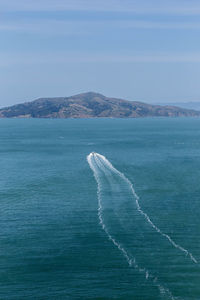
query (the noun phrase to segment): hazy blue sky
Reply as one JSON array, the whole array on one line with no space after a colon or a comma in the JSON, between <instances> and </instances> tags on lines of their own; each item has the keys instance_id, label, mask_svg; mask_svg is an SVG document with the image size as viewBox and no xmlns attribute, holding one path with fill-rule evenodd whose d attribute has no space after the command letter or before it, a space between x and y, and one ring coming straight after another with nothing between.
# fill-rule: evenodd
<instances>
[{"instance_id":1,"label":"hazy blue sky","mask_svg":"<svg viewBox=\"0 0 200 300\"><path fill-rule=\"evenodd\" d=\"M106 95L149 102L157 102L200 101L200 1L186 0L68 0L0 0L0 80L1 88L0 107L30 100L40 97L67 96L87 91L96 91Z\"/></svg>"}]
</instances>

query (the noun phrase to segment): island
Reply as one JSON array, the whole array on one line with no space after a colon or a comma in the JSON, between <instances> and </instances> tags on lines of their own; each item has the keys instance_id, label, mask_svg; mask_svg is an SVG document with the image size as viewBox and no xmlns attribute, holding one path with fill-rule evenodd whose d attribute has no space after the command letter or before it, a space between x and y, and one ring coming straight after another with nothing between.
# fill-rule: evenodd
<instances>
[{"instance_id":1,"label":"island","mask_svg":"<svg viewBox=\"0 0 200 300\"><path fill-rule=\"evenodd\" d=\"M169 105L164 106L160 105L153 105L137 101L131 101L115 98L107 97L98 93L90 92L80 94L68 97L42 98L33 101L2 108L0 110L0 118L128 118L151 117L200 117L200 111L192 110Z\"/></svg>"}]
</instances>

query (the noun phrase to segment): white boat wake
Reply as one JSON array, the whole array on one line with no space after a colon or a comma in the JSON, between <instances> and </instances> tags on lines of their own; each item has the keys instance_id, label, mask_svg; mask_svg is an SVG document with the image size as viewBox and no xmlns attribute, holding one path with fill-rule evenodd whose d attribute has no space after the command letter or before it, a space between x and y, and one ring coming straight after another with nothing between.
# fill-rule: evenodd
<instances>
[{"instance_id":1,"label":"white boat wake","mask_svg":"<svg viewBox=\"0 0 200 300\"><path fill-rule=\"evenodd\" d=\"M177 299L172 294L169 289L162 285L159 281L156 275L150 272L147 268L139 266L138 262L136 260L132 255L132 251L130 251L128 246L123 246L122 236L118 235L117 231L114 232L111 228L109 230L110 223L112 219L113 213L117 214L121 209L120 205L123 204L119 201L112 201L111 193L116 196L120 194L124 194L125 190L129 189L129 193L135 200L135 204L136 208L139 213L148 223L152 228L170 243L170 244L190 258L192 262L197 263L197 261L191 253L175 242L173 240L170 236L164 233L152 222L150 218L141 208L139 202L139 198L136 193L131 182L126 178L124 174L117 170L104 156L94 152L92 152L87 156L87 160L89 165L93 172L98 186L98 215L100 224L108 237L112 242L122 253L126 259L130 267L133 267L143 274L147 280L151 280L159 289L160 293L167 296L171 299ZM120 220L116 219L117 224L112 224L112 228L117 227L120 232L120 225L122 228L125 221L127 227L127 220L125 217L124 221L120 215ZM109 183L109 187L106 191L106 182ZM104 201L104 199L109 199L109 201ZM112 208L117 205L117 209ZM124 184L124 190L122 189Z\"/></svg>"}]
</instances>

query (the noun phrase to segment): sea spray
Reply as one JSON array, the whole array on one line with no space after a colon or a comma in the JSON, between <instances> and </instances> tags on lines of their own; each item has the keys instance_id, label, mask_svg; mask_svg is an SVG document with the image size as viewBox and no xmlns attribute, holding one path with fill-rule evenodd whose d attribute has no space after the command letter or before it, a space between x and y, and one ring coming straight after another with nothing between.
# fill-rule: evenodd
<instances>
[{"instance_id":1,"label":"sea spray","mask_svg":"<svg viewBox=\"0 0 200 300\"><path fill-rule=\"evenodd\" d=\"M122 173L115 169L109 161L103 156L97 153L92 152L87 156L87 160L96 180L98 188L97 190L98 198L98 214L99 222L102 228L105 232L109 240L111 240L114 245L118 248L126 259L130 267L133 267L140 272L144 274L146 280L151 280L154 285L158 287L160 294L167 296L172 300L177 299L172 294L168 288L163 286L163 284L160 284L158 278L152 274L149 270L144 267L139 266L137 262L135 257L133 257L132 253L129 253L126 247L122 246L120 242L112 235L109 230L105 223L103 215L104 210L102 206L102 202L101 193L102 189L101 176L102 176L101 172L106 170L106 169L110 170L122 178L131 186L131 190L133 195L137 197L137 209L147 218L148 216L142 211L139 205L138 198L129 180ZM157 227L153 224L149 218L148 220L155 230Z\"/></svg>"}]
</instances>

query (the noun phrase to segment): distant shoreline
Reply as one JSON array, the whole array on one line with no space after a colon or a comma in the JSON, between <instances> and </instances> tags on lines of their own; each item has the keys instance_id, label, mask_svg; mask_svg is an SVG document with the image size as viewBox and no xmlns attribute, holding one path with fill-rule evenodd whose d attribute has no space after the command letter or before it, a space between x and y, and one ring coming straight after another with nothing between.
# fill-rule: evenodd
<instances>
[{"instance_id":1,"label":"distant shoreline","mask_svg":"<svg viewBox=\"0 0 200 300\"><path fill-rule=\"evenodd\" d=\"M137 101L132 101L115 98L110 98L100 94L91 92L81 94L68 97L42 98L35 100L31 102L27 102L0 109L0 118L35 118L58 119L67 119L74 118L72 119L106 118L133 118L156 117L200 117L200 111L173 106L153 105Z\"/></svg>"}]
</instances>

